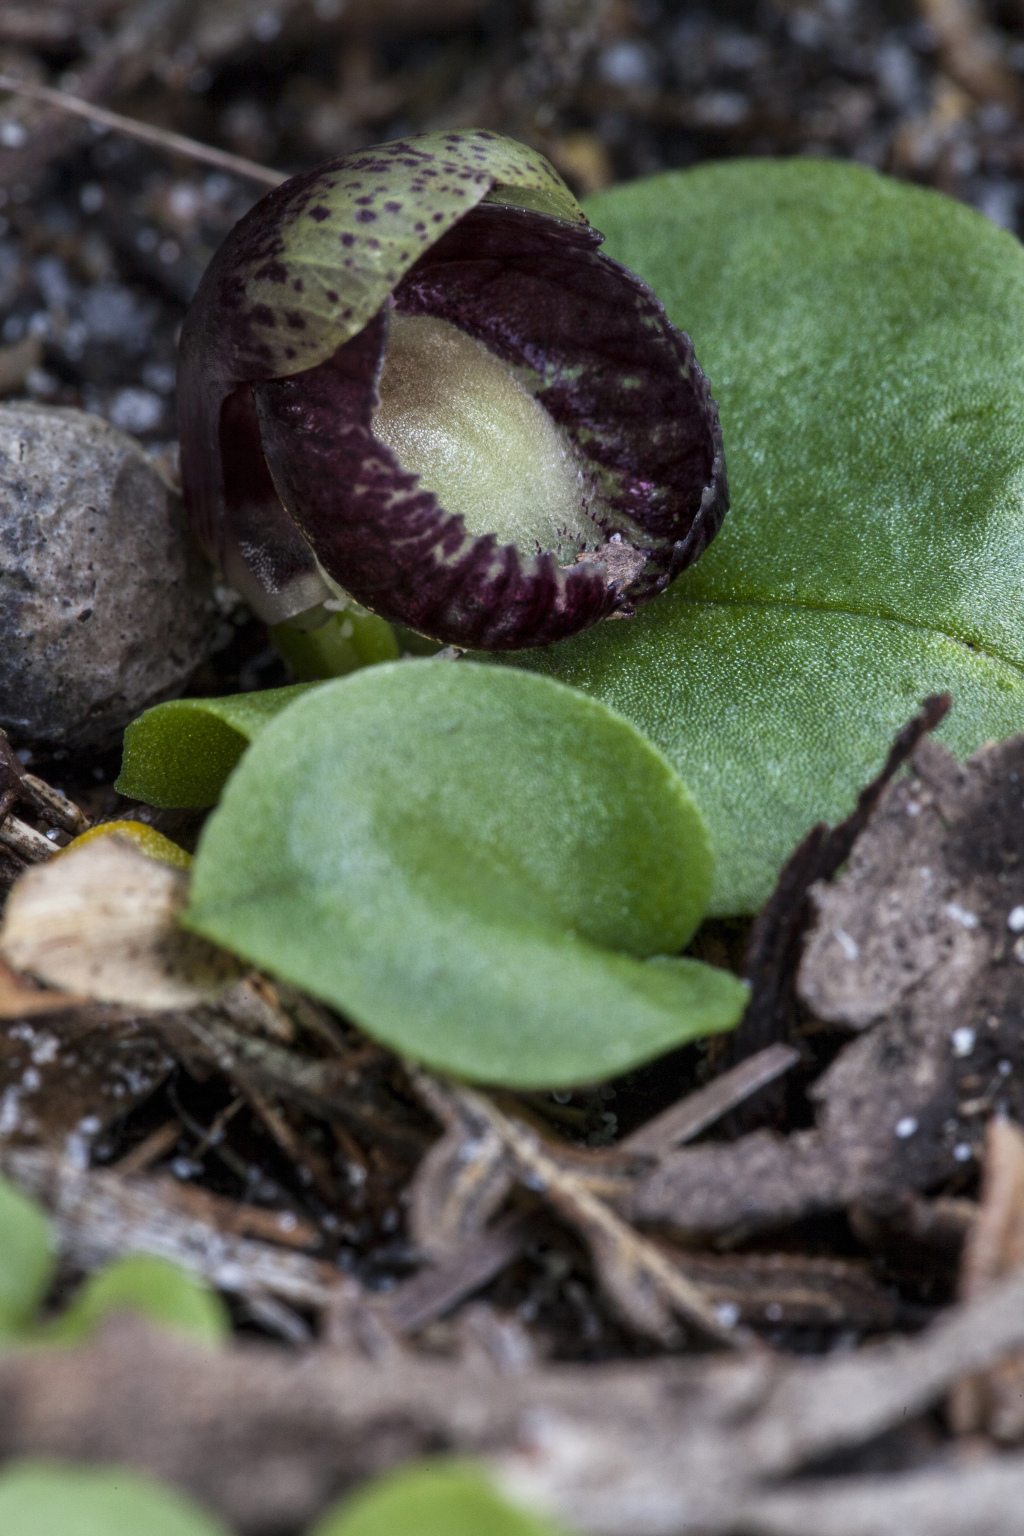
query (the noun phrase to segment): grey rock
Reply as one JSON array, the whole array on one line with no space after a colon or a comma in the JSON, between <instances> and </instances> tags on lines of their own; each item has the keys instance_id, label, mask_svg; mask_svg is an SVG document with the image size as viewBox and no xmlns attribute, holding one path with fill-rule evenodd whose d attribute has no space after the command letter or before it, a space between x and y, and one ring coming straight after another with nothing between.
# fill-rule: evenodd
<instances>
[{"instance_id":1,"label":"grey rock","mask_svg":"<svg viewBox=\"0 0 1024 1536\"><path fill-rule=\"evenodd\" d=\"M99 418L77 411L17 402L0 407L0 724L14 740L67 747L105 744L147 705L176 694L205 655L214 621L210 570L189 537L181 501L137 444Z\"/></svg>"}]
</instances>

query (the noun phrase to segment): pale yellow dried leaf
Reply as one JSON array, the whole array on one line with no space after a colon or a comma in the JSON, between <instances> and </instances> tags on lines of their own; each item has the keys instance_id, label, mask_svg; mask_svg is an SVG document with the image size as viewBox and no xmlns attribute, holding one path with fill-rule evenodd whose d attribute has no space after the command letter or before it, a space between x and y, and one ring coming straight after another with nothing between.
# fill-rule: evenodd
<instances>
[{"instance_id":1,"label":"pale yellow dried leaf","mask_svg":"<svg viewBox=\"0 0 1024 1536\"><path fill-rule=\"evenodd\" d=\"M0 932L0 955L15 969L28 972L48 985L107 1003L150 1010L186 1008L217 999L239 979L241 968L232 956L178 927L177 918L187 899L189 877L185 870L154 860L120 837L110 836L90 842L49 863L29 869L11 891Z\"/></svg>"}]
</instances>

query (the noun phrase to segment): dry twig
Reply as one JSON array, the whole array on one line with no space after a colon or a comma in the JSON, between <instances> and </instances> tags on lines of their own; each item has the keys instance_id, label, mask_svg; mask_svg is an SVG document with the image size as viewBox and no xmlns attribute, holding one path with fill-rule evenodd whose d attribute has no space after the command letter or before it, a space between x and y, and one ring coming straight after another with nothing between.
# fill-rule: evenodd
<instances>
[{"instance_id":1,"label":"dry twig","mask_svg":"<svg viewBox=\"0 0 1024 1536\"><path fill-rule=\"evenodd\" d=\"M182 1188L170 1180L129 1180L114 1172L83 1170L61 1155L35 1150L0 1149L0 1168L51 1212L63 1261L72 1269L89 1273L125 1253L146 1251L198 1272L220 1290L245 1296L271 1295L303 1307L321 1308L336 1304L342 1295L355 1296L360 1288L326 1263L237 1234L238 1222L251 1231L263 1218L244 1213L230 1227L223 1210L236 1204ZM281 1238L304 1230L289 1217Z\"/></svg>"},{"instance_id":2,"label":"dry twig","mask_svg":"<svg viewBox=\"0 0 1024 1536\"><path fill-rule=\"evenodd\" d=\"M599 1365L534 1367L510 1376L393 1351L374 1361L319 1348L297 1357L275 1348L244 1345L211 1353L178 1336L123 1319L84 1350L0 1355L0 1457L35 1455L128 1463L169 1479L215 1509L244 1536L305 1529L339 1490L419 1454L445 1451L483 1457L509 1492L588 1536L867 1536L897 1528L906 1536L985 1536L1016 1530L1024 1492L1024 1458L1009 1458L968 1469L935 1462L922 1471L861 1478L813 1478L804 1470L817 1459L858 1446L935 1405L956 1379L1024 1348L1024 1281L1017 1277L952 1312L917 1339L821 1360L795 1361L761 1352Z\"/></svg>"},{"instance_id":3,"label":"dry twig","mask_svg":"<svg viewBox=\"0 0 1024 1536\"><path fill-rule=\"evenodd\" d=\"M57 110L122 133L166 151L258 182L265 186L276 187L287 179L286 175L242 157L159 127L109 110L77 96L0 73L0 91L7 91L31 100L44 102Z\"/></svg>"},{"instance_id":4,"label":"dry twig","mask_svg":"<svg viewBox=\"0 0 1024 1536\"><path fill-rule=\"evenodd\" d=\"M601 1285L617 1309L635 1329L668 1345L680 1341L673 1314L679 1315L714 1341L735 1348L740 1341L735 1330L723 1324L702 1293L660 1249L643 1237L592 1192L578 1171L569 1167L544 1146L536 1132L521 1121L505 1114L485 1095L464 1087L443 1084L414 1069L411 1077L428 1106L447 1101L450 1113L458 1113L476 1133L470 1139L491 1138L503 1147L518 1181L539 1193L580 1233L590 1248Z\"/></svg>"}]
</instances>

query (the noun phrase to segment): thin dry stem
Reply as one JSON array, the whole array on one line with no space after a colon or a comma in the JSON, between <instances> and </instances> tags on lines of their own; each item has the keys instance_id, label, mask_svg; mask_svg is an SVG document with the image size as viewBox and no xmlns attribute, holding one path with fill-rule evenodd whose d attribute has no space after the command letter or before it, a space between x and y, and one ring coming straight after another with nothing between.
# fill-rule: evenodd
<instances>
[{"instance_id":1,"label":"thin dry stem","mask_svg":"<svg viewBox=\"0 0 1024 1536\"><path fill-rule=\"evenodd\" d=\"M209 146L185 136L125 116L50 87L38 85L0 73L0 89L40 101L108 128L128 135L174 154L178 154L258 182L269 187L276 187L288 179L286 175L240 156Z\"/></svg>"},{"instance_id":2,"label":"thin dry stem","mask_svg":"<svg viewBox=\"0 0 1024 1536\"><path fill-rule=\"evenodd\" d=\"M42 834L10 813L0 824L0 842L30 863L41 863L49 859L57 850L56 845Z\"/></svg>"},{"instance_id":3,"label":"thin dry stem","mask_svg":"<svg viewBox=\"0 0 1024 1536\"><path fill-rule=\"evenodd\" d=\"M472 1118L483 1121L499 1136L517 1164L527 1186L538 1190L588 1237L595 1249L595 1259L610 1280L609 1268L625 1276L627 1271L653 1291L652 1319L662 1303L715 1340L732 1348L748 1340L723 1324L701 1291L657 1248L602 1202L574 1172L564 1167L545 1151L538 1136L524 1124L504 1114L489 1097L464 1087L449 1084L442 1091L453 1096ZM622 1289L615 1284L616 1300L623 1301Z\"/></svg>"}]
</instances>

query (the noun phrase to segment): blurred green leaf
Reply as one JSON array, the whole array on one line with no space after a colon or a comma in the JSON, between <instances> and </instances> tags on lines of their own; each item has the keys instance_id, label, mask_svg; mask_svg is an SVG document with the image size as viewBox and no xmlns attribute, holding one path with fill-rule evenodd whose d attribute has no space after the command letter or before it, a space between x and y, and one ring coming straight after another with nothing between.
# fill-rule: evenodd
<instances>
[{"instance_id":1,"label":"blurred green leaf","mask_svg":"<svg viewBox=\"0 0 1024 1536\"><path fill-rule=\"evenodd\" d=\"M226 780L253 738L274 715L314 685L307 682L285 687L223 697L175 700L153 707L128 726L125 734L122 767L114 788L127 797L162 807L203 807L216 804Z\"/></svg>"},{"instance_id":2,"label":"blurred green leaf","mask_svg":"<svg viewBox=\"0 0 1024 1536\"><path fill-rule=\"evenodd\" d=\"M709 552L634 620L606 625L551 648L507 658L591 692L634 720L678 768L706 818L717 857L712 913L754 911L767 896L780 864L816 819L839 820L884 759L892 735L928 692L951 688L956 704L940 734L959 755L1024 728L1024 509L1024 252L1019 241L964 205L849 164L801 160L722 163L624 185L590 199L587 212L608 237L605 249L653 285L675 323L689 332L720 404L733 508Z\"/></svg>"},{"instance_id":3,"label":"blurred green leaf","mask_svg":"<svg viewBox=\"0 0 1024 1536\"><path fill-rule=\"evenodd\" d=\"M470 1463L453 1462L415 1463L383 1478L346 1499L314 1525L308 1536L564 1536L562 1529L507 1502L496 1491L483 1471Z\"/></svg>"},{"instance_id":4,"label":"blurred green leaf","mask_svg":"<svg viewBox=\"0 0 1024 1536\"><path fill-rule=\"evenodd\" d=\"M346 675L362 666L399 659L400 651L394 627L385 620L355 606L334 614L318 628L303 632L287 622L270 628L270 637L287 663L294 679L299 682L313 681Z\"/></svg>"},{"instance_id":5,"label":"blurred green leaf","mask_svg":"<svg viewBox=\"0 0 1024 1536\"><path fill-rule=\"evenodd\" d=\"M206 825L196 860L186 925L340 1008L371 1035L429 1065L468 1078L520 1086L555 1086L609 1077L684 1041L735 1024L745 1004L746 989L730 974L672 955L684 946L703 914L712 874L705 829L680 779L632 725L592 699L527 673L460 662L405 661L356 673L295 702L265 727L232 777L219 808Z\"/></svg>"},{"instance_id":6,"label":"blurred green leaf","mask_svg":"<svg viewBox=\"0 0 1024 1536\"><path fill-rule=\"evenodd\" d=\"M42 1210L7 1179L0 1175L0 1336L19 1333L32 1323L50 1285L56 1264L49 1224Z\"/></svg>"},{"instance_id":7,"label":"blurred green leaf","mask_svg":"<svg viewBox=\"0 0 1024 1536\"><path fill-rule=\"evenodd\" d=\"M230 1318L218 1294L205 1281L181 1267L155 1256L136 1254L116 1260L86 1280L63 1313L46 1330L44 1337L55 1342L77 1343L89 1337L108 1315L129 1310L206 1343L222 1343L230 1334Z\"/></svg>"},{"instance_id":8,"label":"blurred green leaf","mask_svg":"<svg viewBox=\"0 0 1024 1536\"><path fill-rule=\"evenodd\" d=\"M229 1536L226 1526L175 1491L125 1468L68 1465L38 1461L23 1461L0 1470L0 1529L4 1536Z\"/></svg>"}]
</instances>

